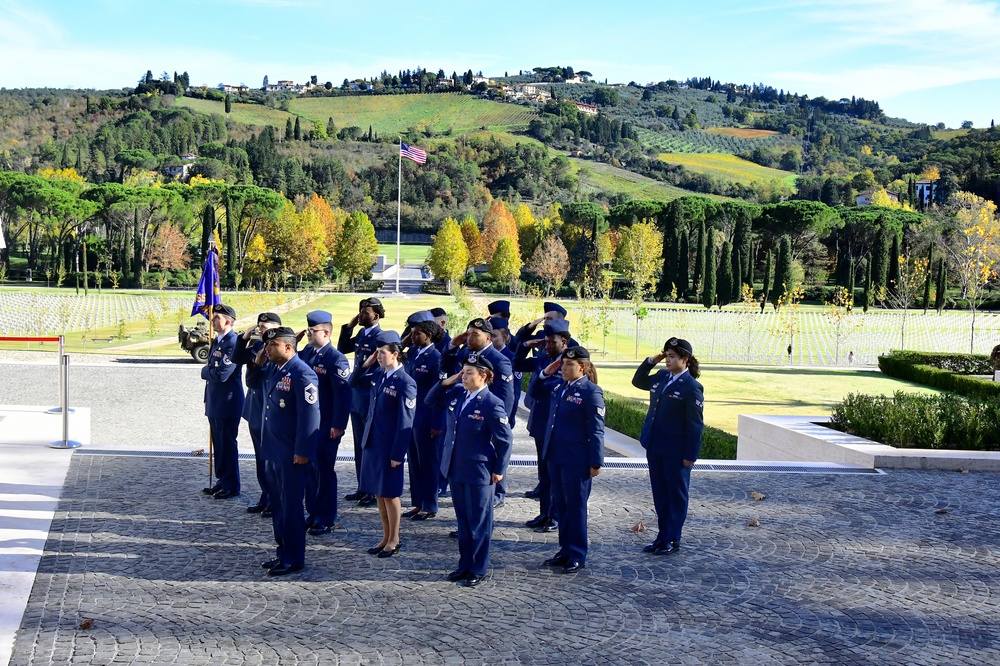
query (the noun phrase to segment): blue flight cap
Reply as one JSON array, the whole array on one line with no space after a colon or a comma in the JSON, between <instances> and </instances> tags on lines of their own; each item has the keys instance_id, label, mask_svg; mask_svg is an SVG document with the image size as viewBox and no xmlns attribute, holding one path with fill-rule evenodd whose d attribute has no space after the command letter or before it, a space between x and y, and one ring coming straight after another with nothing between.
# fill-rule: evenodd
<instances>
[{"instance_id":1,"label":"blue flight cap","mask_svg":"<svg viewBox=\"0 0 1000 666\"><path fill-rule=\"evenodd\" d=\"M509 321L504 318L495 316L490 318L490 322L494 330L501 329L509 329Z\"/></svg>"},{"instance_id":2,"label":"blue flight cap","mask_svg":"<svg viewBox=\"0 0 1000 666\"><path fill-rule=\"evenodd\" d=\"M504 312L510 312L510 301L506 300L497 300L488 304L488 310L491 315L495 315Z\"/></svg>"},{"instance_id":3,"label":"blue flight cap","mask_svg":"<svg viewBox=\"0 0 1000 666\"><path fill-rule=\"evenodd\" d=\"M401 344L401 339L397 332L392 330L381 330L376 338L376 343L377 347L382 347L394 343Z\"/></svg>"},{"instance_id":4,"label":"blue flight cap","mask_svg":"<svg viewBox=\"0 0 1000 666\"><path fill-rule=\"evenodd\" d=\"M564 316L566 316L567 310L557 303L553 302L543 302L543 313L545 313L553 311L561 313Z\"/></svg>"},{"instance_id":5,"label":"blue flight cap","mask_svg":"<svg viewBox=\"0 0 1000 666\"><path fill-rule=\"evenodd\" d=\"M307 325L311 327L323 324L332 324L332 315L328 312L320 310L307 313Z\"/></svg>"},{"instance_id":6,"label":"blue flight cap","mask_svg":"<svg viewBox=\"0 0 1000 666\"><path fill-rule=\"evenodd\" d=\"M569 322L563 318L559 320L555 320L545 323L543 330L545 336L561 334L569 335Z\"/></svg>"},{"instance_id":7,"label":"blue flight cap","mask_svg":"<svg viewBox=\"0 0 1000 666\"><path fill-rule=\"evenodd\" d=\"M433 322L435 319L431 312L426 310L413 312L407 319L407 325L412 326L418 323L426 321Z\"/></svg>"},{"instance_id":8,"label":"blue flight cap","mask_svg":"<svg viewBox=\"0 0 1000 666\"><path fill-rule=\"evenodd\" d=\"M467 365L487 370L493 371L494 368L491 362L485 357L474 352L469 354L463 365Z\"/></svg>"}]
</instances>

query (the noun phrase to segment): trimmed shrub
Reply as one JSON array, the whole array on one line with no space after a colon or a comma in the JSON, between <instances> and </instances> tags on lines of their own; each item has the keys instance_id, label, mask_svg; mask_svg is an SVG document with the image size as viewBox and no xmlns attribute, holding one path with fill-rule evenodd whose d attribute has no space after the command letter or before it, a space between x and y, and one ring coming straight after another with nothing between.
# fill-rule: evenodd
<instances>
[{"instance_id":1,"label":"trimmed shrub","mask_svg":"<svg viewBox=\"0 0 1000 666\"><path fill-rule=\"evenodd\" d=\"M973 399L988 400L1000 400L1000 383L970 375L976 374L991 375L993 371L993 365L988 356L968 354L938 354L895 351L879 357L879 366L883 374L946 391L957 393Z\"/></svg>"},{"instance_id":2,"label":"trimmed shrub","mask_svg":"<svg viewBox=\"0 0 1000 666\"><path fill-rule=\"evenodd\" d=\"M605 392L606 413L605 422L608 427L635 439L639 439L648 408L647 404L641 401ZM731 460L736 459L737 436L710 426L705 426L702 438L700 458Z\"/></svg>"}]
</instances>

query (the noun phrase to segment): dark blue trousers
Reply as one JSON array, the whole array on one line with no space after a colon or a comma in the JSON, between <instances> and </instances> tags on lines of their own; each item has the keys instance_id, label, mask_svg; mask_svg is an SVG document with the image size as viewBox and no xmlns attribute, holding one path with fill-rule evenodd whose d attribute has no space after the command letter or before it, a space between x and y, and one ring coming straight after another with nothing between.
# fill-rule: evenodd
<instances>
[{"instance_id":1,"label":"dark blue trousers","mask_svg":"<svg viewBox=\"0 0 1000 666\"><path fill-rule=\"evenodd\" d=\"M324 432L321 428L320 435L321 439L317 447L316 458L309 463L310 468L306 478L306 509L314 524L320 526L334 526L338 513L338 480L335 468L337 457L342 436L334 440L329 439L329 429ZM322 440L324 433L327 438Z\"/></svg>"},{"instance_id":2,"label":"dark blue trousers","mask_svg":"<svg viewBox=\"0 0 1000 666\"><path fill-rule=\"evenodd\" d=\"M552 495L552 486L549 468L545 460L542 455L543 437L534 437L538 462L537 469L539 484L539 514L543 516L558 520L558 516L555 510Z\"/></svg>"},{"instance_id":3,"label":"dark blue trousers","mask_svg":"<svg viewBox=\"0 0 1000 666\"><path fill-rule=\"evenodd\" d=\"M267 489L267 478L265 462L261 450L261 430L250 425L249 429L254 450L255 456L255 467L256 477L261 491L258 504L264 506L269 506L269 495Z\"/></svg>"},{"instance_id":4,"label":"dark blue trousers","mask_svg":"<svg viewBox=\"0 0 1000 666\"><path fill-rule=\"evenodd\" d=\"M457 569L481 576L487 573L493 527L493 501L494 489L493 485L486 486L472 485L451 481L452 498L457 520L460 561Z\"/></svg>"},{"instance_id":5,"label":"dark blue trousers","mask_svg":"<svg viewBox=\"0 0 1000 666\"><path fill-rule=\"evenodd\" d=\"M240 417L230 418L213 418L208 418L212 438L215 474L218 480L217 482L221 489L229 492L240 493L240 479L237 437L239 429Z\"/></svg>"},{"instance_id":6,"label":"dark blue trousers","mask_svg":"<svg viewBox=\"0 0 1000 666\"><path fill-rule=\"evenodd\" d=\"M689 488L691 472L691 467L684 467L677 455L668 457L647 451L647 459L652 493L659 529L657 541L664 542L679 542L688 509Z\"/></svg>"},{"instance_id":7,"label":"dark blue trousers","mask_svg":"<svg viewBox=\"0 0 1000 666\"><path fill-rule=\"evenodd\" d=\"M272 521L277 549L277 558L282 563L290 566L304 565L305 553L305 536L306 532L303 505L305 490L305 481L309 465L295 465L291 461L285 462L267 461L266 466L269 479L269 488L273 489L271 504L273 515Z\"/></svg>"},{"instance_id":8,"label":"dark blue trousers","mask_svg":"<svg viewBox=\"0 0 1000 666\"><path fill-rule=\"evenodd\" d=\"M588 550L587 508L592 486L589 466L577 462L570 464L561 464L549 462L548 466L551 479L553 504L559 518L559 554L564 556L575 562L585 563Z\"/></svg>"},{"instance_id":9,"label":"dark blue trousers","mask_svg":"<svg viewBox=\"0 0 1000 666\"><path fill-rule=\"evenodd\" d=\"M360 484L361 472L361 464L363 448L362 442L367 414L358 413L352 411L350 414L350 421L353 437L354 455L354 459L356 474L356 479Z\"/></svg>"},{"instance_id":10,"label":"dark blue trousers","mask_svg":"<svg viewBox=\"0 0 1000 666\"><path fill-rule=\"evenodd\" d=\"M442 435L432 437L429 430L413 428L414 436L408 451L408 465L412 505L426 512L437 513L438 509L438 496L440 480L440 454L438 442Z\"/></svg>"}]
</instances>

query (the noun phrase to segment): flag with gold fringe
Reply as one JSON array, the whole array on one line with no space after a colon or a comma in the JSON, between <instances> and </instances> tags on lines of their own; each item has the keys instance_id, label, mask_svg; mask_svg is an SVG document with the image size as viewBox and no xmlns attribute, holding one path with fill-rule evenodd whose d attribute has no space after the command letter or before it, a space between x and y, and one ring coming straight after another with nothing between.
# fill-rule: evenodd
<instances>
[{"instance_id":1,"label":"flag with gold fringe","mask_svg":"<svg viewBox=\"0 0 1000 666\"><path fill-rule=\"evenodd\" d=\"M210 247L206 255L205 263L193 306L191 315L200 314L209 319L208 310L222 302L219 275L219 256L215 247Z\"/></svg>"}]
</instances>

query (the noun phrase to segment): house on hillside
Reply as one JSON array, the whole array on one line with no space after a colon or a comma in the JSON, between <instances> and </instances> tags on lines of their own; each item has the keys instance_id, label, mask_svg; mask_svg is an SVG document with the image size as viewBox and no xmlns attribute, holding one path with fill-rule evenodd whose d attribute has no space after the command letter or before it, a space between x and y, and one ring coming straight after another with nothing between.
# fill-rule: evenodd
<instances>
[{"instance_id":1,"label":"house on hillside","mask_svg":"<svg viewBox=\"0 0 1000 666\"><path fill-rule=\"evenodd\" d=\"M271 92L286 92L301 93L306 92L315 87L312 83L299 84L290 80L279 80L274 84L270 84L266 87L266 91Z\"/></svg>"},{"instance_id":2,"label":"house on hillside","mask_svg":"<svg viewBox=\"0 0 1000 666\"><path fill-rule=\"evenodd\" d=\"M594 105L576 101L573 101L573 103L581 113L588 115L596 116L599 112L598 107Z\"/></svg>"},{"instance_id":3,"label":"house on hillside","mask_svg":"<svg viewBox=\"0 0 1000 666\"><path fill-rule=\"evenodd\" d=\"M454 87L454 80L450 78L443 78L437 80L435 85L436 89L445 89Z\"/></svg>"},{"instance_id":4,"label":"house on hillside","mask_svg":"<svg viewBox=\"0 0 1000 666\"><path fill-rule=\"evenodd\" d=\"M192 165L191 161L186 163L166 166L162 168L161 172L164 176L175 179L184 180L188 177L188 173Z\"/></svg>"},{"instance_id":5,"label":"house on hillside","mask_svg":"<svg viewBox=\"0 0 1000 666\"><path fill-rule=\"evenodd\" d=\"M472 78L472 84L484 83L487 85L492 85L494 82L487 77L475 75Z\"/></svg>"},{"instance_id":6,"label":"house on hillside","mask_svg":"<svg viewBox=\"0 0 1000 666\"><path fill-rule=\"evenodd\" d=\"M861 207L872 205L872 198L875 190L869 190L856 196L856 206ZM892 202L897 203L899 202L899 195L890 191L885 191L885 193Z\"/></svg>"},{"instance_id":7,"label":"house on hillside","mask_svg":"<svg viewBox=\"0 0 1000 666\"><path fill-rule=\"evenodd\" d=\"M243 84L237 85L225 84L221 84L220 88L223 92L230 93L244 93L249 91L249 87Z\"/></svg>"},{"instance_id":8,"label":"house on hillside","mask_svg":"<svg viewBox=\"0 0 1000 666\"><path fill-rule=\"evenodd\" d=\"M925 206L933 203L936 192L936 180L923 179L915 181L917 201L922 202Z\"/></svg>"}]
</instances>

